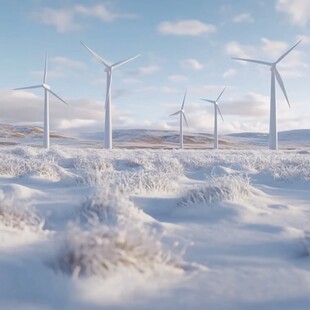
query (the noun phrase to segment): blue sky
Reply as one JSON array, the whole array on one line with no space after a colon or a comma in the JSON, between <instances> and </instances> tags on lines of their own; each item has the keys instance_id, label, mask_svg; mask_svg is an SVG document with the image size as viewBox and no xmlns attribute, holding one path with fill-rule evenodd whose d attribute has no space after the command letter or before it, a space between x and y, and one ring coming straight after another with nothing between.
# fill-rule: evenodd
<instances>
[{"instance_id":1,"label":"blue sky","mask_svg":"<svg viewBox=\"0 0 310 310\"><path fill-rule=\"evenodd\" d=\"M219 104L225 121L219 123L221 133L249 131L268 132L269 111L270 73L268 67L234 61L230 57L243 57L274 61L301 38L302 42L278 67L284 81L292 108L289 109L279 88L277 92L279 130L310 128L310 113L308 95L310 61L308 51L310 44L309 24L310 20L310 0L197 0L193 1L175 0L158 1L132 0L89 1L3 0L0 15L0 57L0 121L5 123L42 125L43 111L43 91L11 91L12 88L42 83L45 51L49 53L49 71L48 82L54 91L70 103L68 107L51 98L51 130L93 131L104 130L105 73L103 66L93 59L80 43L82 41L108 61L115 62L141 53L140 57L114 71L112 90L113 118L114 128L178 129L178 118L167 117L179 108L185 89L189 90L185 108L190 131L213 131L213 108L199 98L215 99L225 85L227 88Z\"/></svg>"}]
</instances>

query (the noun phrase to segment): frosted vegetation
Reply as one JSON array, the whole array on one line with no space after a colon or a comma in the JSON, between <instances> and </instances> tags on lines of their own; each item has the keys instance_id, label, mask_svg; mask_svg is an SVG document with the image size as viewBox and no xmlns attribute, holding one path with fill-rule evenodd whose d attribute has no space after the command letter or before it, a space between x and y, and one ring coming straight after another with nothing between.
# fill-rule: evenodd
<instances>
[{"instance_id":1,"label":"frosted vegetation","mask_svg":"<svg viewBox=\"0 0 310 310\"><path fill-rule=\"evenodd\" d=\"M214 177L212 176L202 185L197 186L188 190L180 200L179 204L180 206L199 205L207 205L211 204L218 203L225 201L237 202L248 196L251 192L252 187L251 186L248 178L240 176L236 176L228 175L230 176Z\"/></svg>"},{"instance_id":2,"label":"frosted vegetation","mask_svg":"<svg viewBox=\"0 0 310 310\"><path fill-rule=\"evenodd\" d=\"M271 222L280 218L284 225L290 226L290 206L274 203L267 189L272 186L278 189L297 186L302 189L310 189L310 154L293 152L243 151L208 151L114 150L110 152L96 149L75 149L57 146L47 151L29 147L4 147L1 152L0 226L3 231L10 229L21 237L26 230L45 235L41 251L31 250L55 277L64 276L74 280L85 281L94 277L106 282L117 274L138 274L142 277L156 279L187 279L205 270L205 261L199 261L200 254L187 255L192 232L179 235L179 232L194 226L192 219L206 219L212 224L231 220L230 215L234 215L234 221L240 220L239 229L252 229L262 233L281 232L282 236L288 231L294 235L296 247L302 250L290 249L291 255L303 253L309 256L309 236L308 227L298 227L303 233L290 228L279 228ZM222 234L212 229L223 229L225 238L218 241L229 252L231 243L236 242L235 231L230 236L225 227L213 225L210 229L213 239ZM204 234L197 233L198 247L208 247L208 242L201 243ZM261 224L266 213L268 217L269 225ZM260 243L251 253L260 252ZM233 224L230 229L236 229L237 224ZM133 277L132 286L137 281ZM189 223L184 226L179 223Z\"/></svg>"},{"instance_id":3,"label":"frosted vegetation","mask_svg":"<svg viewBox=\"0 0 310 310\"><path fill-rule=\"evenodd\" d=\"M81 275L86 276L98 276L105 277L128 268L141 273L159 273L166 272L182 274L185 265L181 258L174 255L167 249L165 249L157 234L138 224L134 227L128 225L122 226L93 225L89 230L82 230L77 226L69 226L62 242L62 247L59 248L59 254L55 261L52 265L56 270L60 270L67 274L77 276Z\"/></svg>"},{"instance_id":4,"label":"frosted vegetation","mask_svg":"<svg viewBox=\"0 0 310 310\"><path fill-rule=\"evenodd\" d=\"M306 181L310 181L310 156L304 154L280 152L274 157L272 152L265 151L223 151L219 152L189 151L180 152L176 151L133 151L123 150L110 153L99 150L71 150L64 148L55 148L48 151L26 147L17 147L13 148L4 148L0 155L1 164L0 176L21 177L33 174L55 181L61 180L67 177L72 178L74 173L77 183L86 183L92 185L99 185L103 184L116 187L120 184L120 189L131 192L134 190L141 191L166 191L175 190L179 178L199 170L204 178L220 173L215 169L218 167L231 169L239 172L268 173L276 180L282 180L290 178ZM166 183L175 180L170 186Z\"/></svg>"}]
</instances>

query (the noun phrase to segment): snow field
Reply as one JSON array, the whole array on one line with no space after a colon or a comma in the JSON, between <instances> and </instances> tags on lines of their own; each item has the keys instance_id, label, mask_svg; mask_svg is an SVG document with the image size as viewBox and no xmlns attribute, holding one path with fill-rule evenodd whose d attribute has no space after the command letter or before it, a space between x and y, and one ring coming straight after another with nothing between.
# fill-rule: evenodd
<instances>
[{"instance_id":1,"label":"snow field","mask_svg":"<svg viewBox=\"0 0 310 310\"><path fill-rule=\"evenodd\" d=\"M29 298L36 296L29 309L44 306L53 309L65 304L68 309L146 309L170 308L175 309L246 309L254 307L268 309L307 309L310 289L310 274L307 261L309 254L309 220L310 158L308 152L228 151L208 151L114 150L110 152L96 149L77 149L57 146L48 151L29 147L3 147L0 154L3 164L0 169L0 227L3 244L0 248L0 273L5 275L0 282L0 287L17 287L10 294L0 293L0 308L29 306ZM20 279L30 282L27 267L40 270L40 275L33 274L38 284L33 287L16 286L13 275L18 271ZM9 248L9 243L18 240L16 247ZM280 301L288 299L287 306ZM58 296L56 301L50 296ZM64 288L62 293L57 287Z\"/></svg>"}]
</instances>

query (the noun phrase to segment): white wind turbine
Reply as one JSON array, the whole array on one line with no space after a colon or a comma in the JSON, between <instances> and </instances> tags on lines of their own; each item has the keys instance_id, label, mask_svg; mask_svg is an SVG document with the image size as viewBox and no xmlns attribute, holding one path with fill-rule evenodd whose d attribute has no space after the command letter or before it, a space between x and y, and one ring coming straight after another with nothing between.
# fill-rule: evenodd
<instances>
[{"instance_id":1,"label":"white wind turbine","mask_svg":"<svg viewBox=\"0 0 310 310\"><path fill-rule=\"evenodd\" d=\"M216 100L202 99L200 99L208 102L213 103L214 107L214 149L218 149L218 128L217 117L217 113L218 111L220 115L223 121L224 121L223 117L218 105L218 102L220 98L224 92L226 88L227 87L225 87L220 94Z\"/></svg>"},{"instance_id":2,"label":"white wind turbine","mask_svg":"<svg viewBox=\"0 0 310 310\"><path fill-rule=\"evenodd\" d=\"M46 85L47 77L47 70L48 56L46 52L45 62L44 75L43 79L43 83L44 84L12 89L15 90L21 90L30 89L43 88L44 90L44 99L45 97L44 104L44 127L43 140L43 144L44 148L48 149L50 145L49 128L49 93L50 93L67 105L68 105L64 100L51 90L51 88L47 83Z\"/></svg>"},{"instance_id":3,"label":"white wind turbine","mask_svg":"<svg viewBox=\"0 0 310 310\"><path fill-rule=\"evenodd\" d=\"M114 69L140 56L140 54L130 58L117 62L113 64L109 64L108 62L98 55L88 47L82 42L81 43L94 57L94 58L106 67L105 71L107 75L106 90L105 113L105 132L104 145L105 149L112 149L112 127L111 106L111 91L112 75L113 69Z\"/></svg>"},{"instance_id":4,"label":"white wind turbine","mask_svg":"<svg viewBox=\"0 0 310 310\"><path fill-rule=\"evenodd\" d=\"M188 128L188 122L187 122L184 110L184 106L186 98L187 91L186 90L183 99L182 105L180 110L170 115L171 116L178 115L179 113L180 119L180 135L179 139L180 145L180 149L183 149L183 117Z\"/></svg>"},{"instance_id":5,"label":"white wind turbine","mask_svg":"<svg viewBox=\"0 0 310 310\"><path fill-rule=\"evenodd\" d=\"M270 111L269 134L269 149L274 150L278 150L278 139L277 126L276 103L276 96L275 81L276 79L284 95L290 108L290 105L283 81L277 69L277 64L293 50L301 41L300 40L292 47L274 62L268 62L257 60L248 59L240 58L232 58L234 59L261 64L269 66L271 71L271 84L270 107Z\"/></svg>"}]
</instances>

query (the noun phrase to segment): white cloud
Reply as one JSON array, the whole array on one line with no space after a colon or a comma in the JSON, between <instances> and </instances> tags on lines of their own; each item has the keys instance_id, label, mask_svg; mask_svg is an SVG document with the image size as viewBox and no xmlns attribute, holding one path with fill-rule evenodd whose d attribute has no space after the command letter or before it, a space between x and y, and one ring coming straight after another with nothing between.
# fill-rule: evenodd
<instances>
[{"instance_id":1,"label":"white cloud","mask_svg":"<svg viewBox=\"0 0 310 310\"><path fill-rule=\"evenodd\" d=\"M210 100L213 96L215 100L218 95L219 95L222 90L223 90L224 86L220 85L206 85L202 86L193 86L189 87L189 92L195 94L202 96L211 96ZM227 92L227 89L226 90Z\"/></svg>"},{"instance_id":2,"label":"white cloud","mask_svg":"<svg viewBox=\"0 0 310 310\"><path fill-rule=\"evenodd\" d=\"M161 93L172 94L179 93L179 90L175 89L176 88L165 86L161 87L149 86L145 86L147 87L143 87L135 89L133 92L138 94L145 93Z\"/></svg>"},{"instance_id":3,"label":"white cloud","mask_svg":"<svg viewBox=\"0 0 310 310\"><path fill-rule=\"evenodd\" d=\"M101 4L100 5L90 6L77 5L70 8L60 9L44 8L31 14L32 18L38 22L47 25L54 26L58 32L62 33L75 31L80 29L84 27L76 20L80 17L96 18L104 22L111 22L117 19L126 19L133 18L134 15L122 13L118 13L114 12L105 5Z\"/></svg>"},{"instance_id":4,"label":"white cloud","mask_svg":"<svg viewBox=\"0 0 310 310\"><path fill-rule=\"evenodd\" d=\"M306 26L310 19L310 1L308 0L277 0L276 4L276 8L277 10L286 14L289 16L291 23L301 26Z\"/></svg>"},{"instance_id":5,"label":"white cloud","mask_svg":"<svg viewBox=\"0 0 310 310\"><path fill-rule=\"evenodd\" d=\"M222 113L228 115L246 116L259 117L264 116L268 116L269 110L269 97L265 96L255 93L249 93L237 99L224 100L226 99L224 97L221 104Z\"/></svg>"},{"instance_id":6,"label":"white cloud","mask_svg":"<svg viewBox=\"0 0 310 310\"><path fill-rule=\"evenodd\" d=\"M235 76L237 74L237 70L232 68L231 68L227 70L222 74L223 79L224 78L229 78Z\"/></svg>"},{"instance_id":7,"label":"white cloud","mask_svg":"<svg viewBox=\"0 0 310 310\"><path fill-rule=\"evenodd\" d=\"M251 46L247 45L243 45L236 41L231 41L227 43L225 48L228 55L233 57L250 58L251 55L255 52L255 48Z\"/></svg>"},{"instance_id":8,"label":"white cloud","mask_svg":"<svg viewBox=\"0 0 310 310\"><path fill-rule=\"evenodd\" d=\"M198 61L198 60L191 58L189 59L187 59L181 62L181 66L187 69L197 70L198 71L203 69L204 67L205 66Z\"/></svg>"},{"instance_id":9,"label":"white cloud","mask_svg":"<svg viewBox=\"0 0 310 310\"><path fill-rule=\"evenodd\" d=\"M82 27L73 19L75 18L74 14L74 10L70 9L58 9L44 8L40 11L34 12L32 15L33 18L40 23L47 25L54 26L58 32L62 33L77 30L78 30Z\"/></svg>"},{"instance_id":10,"label":"white cloud","mask_svg":"<svg viewBox=\"0 0 310 310\"><path fill-rule=\"evenodd\" d=\"M140 93L147 93L156 92L158 89L154 86L144 86L146 87L141 87L136 89L135 92Z\"/></svg>"},{"instance_id":11,"label":"white cloud","mask_svg":"<svg viewBox=\"0 0 310 310\"><path fill-rule=\"evenodd\" d=\"M219 104L222 113L224 118L224 123L219 118L219 129L221 133L236 132L253 131L264 132L268 131L269 118L269 97L254 93L249 93L237 99L228 99L223 95ZM204 101L195 100L194 102L187 101L185 111L190 127L186 130L197 132L202 131L213 133L213 126L214 108L212 104ZM209 99L216 98L223 87L214 85L210 87L210 91L216 92L209 97ZM170 118L167 124L172 128L177 128L178 124L178 119L174 119ZM172 113L180 107L177 103L173 105L170 105L167 114ZM287 109L284 105L283 110ZM191 94L193 89L190 89Z\"/></svg>"},{"instance_id":12,"label":"white cloud","mask_svg":"<svg viewBox=\"0 0 310 310\"><path fill-rule=\"evenodd\" d=\"M309 67L303 60L303 56L304 56L303 52L299 51L298 49L294 49L291 53L280 62L278 66L280 73L282 77L295 78L304 76L304 69ZM291 46L285 42L281 41L272 41L265 38L261 38L262 45L260 48L263 57L270 59L272 61L274 61L290 48Z\"/></svg>"},{"instance_id":13,"label":"white cloud","mask_svg":"<svg viewBox=\"0 0 310 310\"><path fill-rule=\"evenodd\" d=\"M180 21L174 22L166 21L159 24L157 28L158 32L165 35L190 36L199 36L208 33L212 33L216 31L216 27L213 25L204 23L198 20L182 20Z\"/></svg>"},{"instance_id":14,"label":"white cloud","mask_svg":"<svg viewBox=\"0 0 310 310\"><path fill-rule=\"evenodd\" d=\"M162 69L159 66L155 65L151 65L147 66L141 67L134 71L138 74L141 75L151 75L155 73L156 73Z\"/></svg>"},{"instance_id":15,"label":"white cloud","mask_svg":"<svg viewBox=\"0 0 310 310\"><path fill-rule=\"evenodd\" d=\"M182 75L172 75L168 76L169 81L173 82L174 83L183 83L188 81L188 78L186 76Z\"/></svg>"},{"instance_id":16,"label":"white cloud","mask_svg":"<svg viewBox=\"0 0 310 310\"><path fill-rule=\"evenodd\" d=\"M288 49L288 45L286 42L282 41L273 41L266 38L262 38L261 40L262 44L260 48L262 53L271 59L273 59L275 60Z\"/></svg>"},{"instance_id":17,"label":"white cloud","mask_svg":"<svg viewBox=\"0 0 310 310\"><path fill-rule=\"evenodd\" d=\"M254 131L267 132L269 119L269 97L254 93L250 93L235 99L230 99L228 93L221 98L220 106L225 122L220 122L220 132L235 132ZM78 100L69 100L70 106L56 104L56 99L51 96L50 114L51 126L51 131L70 130L74 132L104 131L104 101L82 99ZM19 124L43 124L43 96L26 91L15 91L0 89L0 109L0 121L4 123ZM151 121L147 119L137 121L129 111L118 110L117 106L112 106L113 125L117 128L142 128L165 129L177 129L178 119L169 119L165 116L175 111L180 106L184 91L180 92L176 89L164 87L158 88L154 87L144 91L171 93L178 93L179 98L174 105L164 104L168 113L163 113L166 120ZM304 109L308 102L294 102L293 109L289 109L283 97L278 100L279 129L306 128L310 126L308 110ZM186 103L186 114L190 126L189 131L213 131L213 106L195 99L192 103L189 99ZM210 98L217 97L223 86L205 86L203 89L212 92ZM15 111L23 111L22 115ZM191 94L194 89L188 89Z\"/></svg>"},{"instance_id":18,"label":"white cloud","mask_svg":"<svg viewBox=\"0 0 310 310\"><path fill-rule=\"evenodd\" d=\"M94 17L99 19L104 22L110 22L115 20L119 18L133 18L136 16L129 14L124 14L116 13L107 8L105 5L101 4L100 5L96 5L92 7L89 7L81 5L77 5L75 8L75 12L82 15L90 17Z\"/></svg>"},{"instance_id":19,"label":"white cloud","mask_svg":"<svg viewBox=\"0 0 310 310\"><path fill-rule=\"evenodd\" d=\"M238 23L242 23L246 22L250 23L255 21L254 20L253 16L249 13L243 13L239 15L238 15L233 18L233 22Z\"/></svg>"},{"instance_id":20,"label":"white cloud","mask_svg":"<svg viewBox=\"0 0 310 310\"><path fill-rule=\"evenodd\" d=\"M85 99L73 100L67 99L64 95L60 95L71 104L67 106L58 103L59 100L50 95L50 117L51 131L72 128L78 130L98 129L103 130L104 120L104 102L100 101ZM0 106L0 120L2 123L21 124L36 124L43 125L43 94L37 95L29 91L15 91L0 89L0 102L5 103ZM128 112L119 110L114 106L112 106L113 123L118 127L123 127L133 122ZM15 111L23 111L23 113L18 113Z\"/></svg>"},{"instance_id":21,"label":"white cloud","mask_svg":"<svg viewBox=\"0 0 310 310\"><path fill-rule=\"evenodd\" d=\"M62 78L66 76L80 74L81 70L82 70L86 67L84 63L82 62L71 59L61 56L55 56L50 59L51 66L52 67L48 69L48 78ZM36 76L43 77L43 71L32 71L32 74Z\"/></svg>"},{"instance_id":22,"label":"white cloud","mask_svg":"<svg viewBox=\"0 0 310 310\"><path fill-rule=\"evenodd\" d=\"M74 129L81 129L81 127L88 127L93 126L97 123L96 122L95 120L79 119L73 119L75 120L69 119L71 120L65 119L61 119L58 124L58 128L59 130Z\"/></svg>"}]
</instances>

